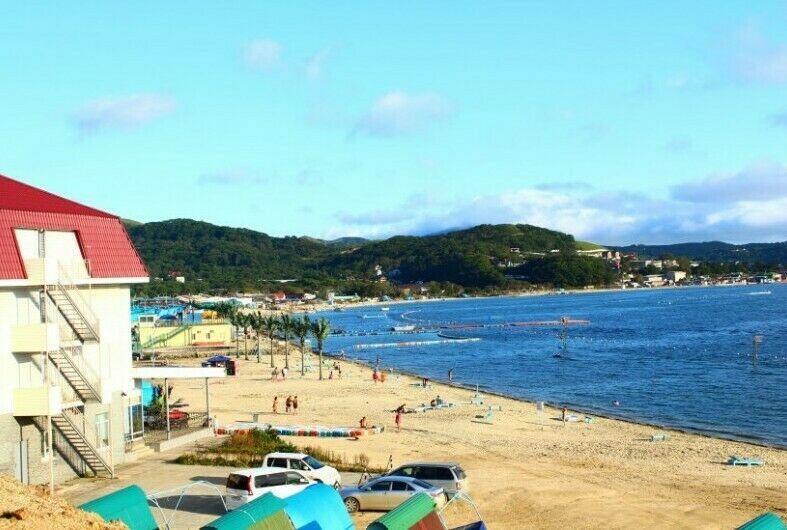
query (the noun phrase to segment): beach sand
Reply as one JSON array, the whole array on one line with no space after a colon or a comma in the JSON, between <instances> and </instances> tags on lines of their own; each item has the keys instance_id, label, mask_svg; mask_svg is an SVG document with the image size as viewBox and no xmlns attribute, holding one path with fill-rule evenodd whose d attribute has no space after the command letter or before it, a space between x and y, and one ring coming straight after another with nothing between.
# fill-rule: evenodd
<instances>
[{"instance_id":1,"label":"beach sand","mask_svg":"<svg viewBox=\"0 0 787 530\"><path fill-rule=\"evenodd\" d=\"M474 391L436 384L429 390L414 386L419 379L389 376L385 384L374 384L369 367L342 361L343 379L318 381L316 371L300 378L300 352L291 347L289 380L271 382L270 356L240 362L240 375L210 382L212 413L220 424L251 420L252 413L260 413L260 421L281 425L357 426L361 416L367 416L370 424L385 426L385 433L352 439L285 437L298 446L315 445L345 454L350 459L360 453L368 455L373 466L385 466L392 455L394 467L412 461L448 461L460 463L467 473L472 495L490 529L551 528L732 528L767 510L787 517L787 451L673 431L665 442L650 442L654 427L596 417L592 423L561 423L559 410L548 407L540 414L532 403L486 395L486 405L501 405L492 425L479 422L486 408L469 404ZM456 408L404 415L402 432L395 432L393 409L404 402L409 408L427 403L438 394L446 401L459 404ZM175 387L173 396L193 405L204 403L204 382L186 380ZM299 414L271 414L272 396L278 395L282 413L287 395L299 396ZM768 464L761 467L734 467L724 464L732 454L762 457ZM380 515L369 513L354 517L358 523L368 523ZM276 354L275 363L284 366L283 356ZM457 374L457 379L468 378L471 374Z\"/></svg>"}]
</instances>

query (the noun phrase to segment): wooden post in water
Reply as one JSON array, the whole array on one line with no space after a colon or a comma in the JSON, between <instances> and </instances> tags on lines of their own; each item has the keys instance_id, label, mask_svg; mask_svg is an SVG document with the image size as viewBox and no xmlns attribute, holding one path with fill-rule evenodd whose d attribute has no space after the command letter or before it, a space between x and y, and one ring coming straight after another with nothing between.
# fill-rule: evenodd
<instances>
[{"instance_id":1,"label":"wooden post in water","mask_svg":"<svg viewBox=\"0 0 787 530\"><path fill-rule=\"evenodd\" d=\"M758 353L760 344L762 343L763 337L762 335L754 335L752 343L752 362L757 362L758 358Z\"/></svg>"}]
</instances>

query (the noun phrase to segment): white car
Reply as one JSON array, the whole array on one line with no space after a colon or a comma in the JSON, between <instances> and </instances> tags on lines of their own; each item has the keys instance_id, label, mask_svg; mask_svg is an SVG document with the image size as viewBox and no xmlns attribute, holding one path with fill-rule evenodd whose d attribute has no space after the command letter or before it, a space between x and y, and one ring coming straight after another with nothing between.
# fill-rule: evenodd
<instances>
[{"instance_id":1,"label":"white car","mask_svg":"<svg viewBox=\"0 0 787 530\"><path fill-rule=\"evenodd\" d=\"M225 503L228 510L233 510L267 493L271 493L277 497L283 499L299 492L315 482L300 471L289 469L268 467L270 468L253 468L234 471L227 477Z\"/></svg>"},{"instance_id":2,"label":"white car","mask_svg":"<svg viewBox=\"0 0 787 530\"><path fill-rule=\"evenodd\" d=\"M321 462L309 455L304 453L290 453L278 452L266 455L263 461L263 468L273 467L290 469L299 471L313 480L333 487L337 490L341 488L341 478L339 472L334 468Z\"/></svg>"}]
</instances>

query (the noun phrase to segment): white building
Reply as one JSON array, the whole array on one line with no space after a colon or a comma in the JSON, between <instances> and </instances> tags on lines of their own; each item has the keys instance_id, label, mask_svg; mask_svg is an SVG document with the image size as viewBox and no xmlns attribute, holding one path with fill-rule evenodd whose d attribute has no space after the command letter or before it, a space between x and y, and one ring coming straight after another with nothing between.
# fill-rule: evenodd
<instances>
[{"instance_id":1,"label":"white building","mask_svg":"<svg viewBox=\"0 0 787 530\"><path fill-rule=\"evenodd\" d=\"M114 475L114 466L127 460L126 444L142 430L141 400L131 376L130 284L148 282L148 273L119 218L4 177L0 175L0 472L12 474L25 483L48 482L51 457L55 482L84 474ZM54 454L49 454L49 431Z\"/></svg>"}]
</instances>

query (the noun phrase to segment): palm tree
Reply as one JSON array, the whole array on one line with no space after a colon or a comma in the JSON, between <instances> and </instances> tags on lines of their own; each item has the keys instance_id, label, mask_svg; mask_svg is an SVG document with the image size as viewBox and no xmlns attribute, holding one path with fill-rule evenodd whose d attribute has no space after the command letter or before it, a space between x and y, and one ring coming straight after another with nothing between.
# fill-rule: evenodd
<instances>
[{"instance_id":1,"label":"palm tree","mask_svg":"<svg viewBox=\"0 0 787 530\"><path fill-rule=\"evenodd\" d=\"M311 324L311 331L317 342L319 357L319 379L323 380L323 348L325 340L327 339L330 333L330 322L325 318L321 318Z\"/></svg>"},{"instance_id":2,"label":"palm tree","mask_svg":"<svg viewBox=\"0 0 787 530\"><path fill-rule=\"evenodd\" d=\"M301 375L305 376L305 343L308 336L311 331L311 322L308 315L303 315L301 318L294 321L294 334L298 337L301 350Z\"/></svg>"},{"instance_id":3,"label":"palm tree","mask_svg":"<svg viewBox=\"0 0 787 530\"><path fill-rule=\"evenodd\" d=\"M248 349L247 345L249 328L253 325L253 315L249 314L240 314L240 325L243 329L244 337L244 359L248 362Z\"/></svg>"},{"instance_id":4,"label":"palm tree","mask_svg":"<svg viewBox=\"0 0 787 530\"><path fill-rule=\"evenodd\" d=\"M237 310L233 310L233 311L229 313L229 319L234 328L234 338L236 346L236 358L240 357L239 356L239 344L237 336L238 331L241 325L241 321L243 317Z\"/></svg>"},{"instance_id":5,"label":"palm tree","mask_svg":"<svg viewBox=\"0 0 787 530\"><path fill-rule=\"evenodd\" d=\"M274 340L276 331L280 328L280 321L272 313L261 319L261 328L269 338L270 342L270 352L271 368L274 368Z\"/></svg>"},{"instance_id":6,"label":"palm tree","mask_svg":"<svg viewBox=\"0 0 787 530\"><path fill-rule=\"evenodd\" d=\"M292 317L288 314L284 314L279 318L280 324L279 329L283 332L284 336L285 344L285 368L289 369L289 337L293 330L293 321Z\"/></svg>"},{"instance_id":7,"label":"palm tree","mask_svg":"<svg viewBox=\"0 0 787 530\"><path fill-rule=\"evenodd\" d=\"M257 340L257 350L256 354L257 358L257 363L261 363L261 336L264 330L263 323L264 320L261 313L259 311L249 315L250 319L250 326L255 332Z\"/></svg>"}]
</instances>

